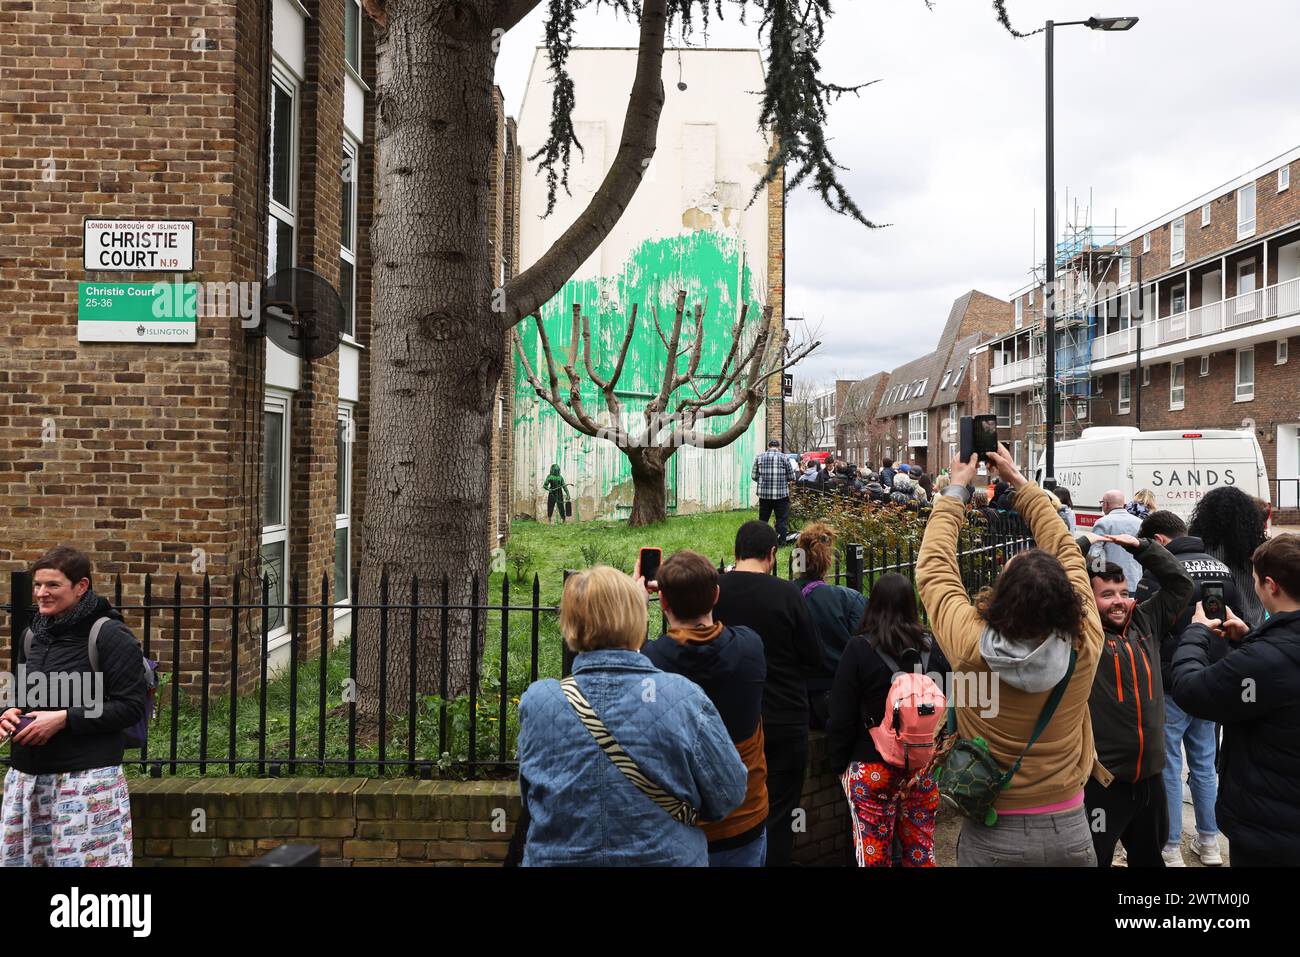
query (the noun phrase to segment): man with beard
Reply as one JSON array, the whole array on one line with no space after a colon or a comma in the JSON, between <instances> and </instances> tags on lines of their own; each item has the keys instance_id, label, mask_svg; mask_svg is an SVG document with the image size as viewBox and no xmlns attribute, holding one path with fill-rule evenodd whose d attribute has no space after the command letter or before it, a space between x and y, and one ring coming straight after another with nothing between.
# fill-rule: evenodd
<instances>
[{"instance_id":1,"label":"man with beard","mask_svg":"<svg viewBox=\"0 0 1300 957\"><path fill-rule=\"evenodd\" d=\"M1140 604L1129 597L1124 569L1098 554L1089 560L1091 583L1104 633L1102 652L1089 700L1098 764L1085 787L1085 800L1099 867L1110 867L1117 841L1123 840L1130 866L1164 867L1162 852L1168 830L1168 813L1163 784L1165 704L1160 669L1162 643L1190 598L1194 584L1178 560L1157 542L1128 535L1088 536L1080 544L1105 542L1125 549L1159 584L1159 592Z\"/></svg>"}]
</instances>

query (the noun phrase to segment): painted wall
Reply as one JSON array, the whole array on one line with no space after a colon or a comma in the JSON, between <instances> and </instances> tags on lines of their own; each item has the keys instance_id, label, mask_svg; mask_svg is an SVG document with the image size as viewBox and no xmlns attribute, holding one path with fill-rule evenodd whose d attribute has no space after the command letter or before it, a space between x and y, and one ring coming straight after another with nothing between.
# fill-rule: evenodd
<instances>
[{"instance_id":1,"label":"painted wall","mask_svg":"<svg viewBox=\"0 0 1300 957\"><path fill-rule=\"evenodd\" d=\"M569 342L572 305L577 301L592 321L592 359L602 377L611 372L633 303L639 306L638 325L617 391L632 425L663 379L666 350L655 331L651 309L657 308L667 336L677 289L686 289L689 309L707 297L704 346L698 372L716 374L729 348L731 327L743 302L750 305L750 326L758 325L769 287L768 206L765 190L749 205L752 190L764 168L771 144L757 125L763 65L756 50L681 50L666 53L664 63L665 100L656 154L632 203L607 239L541 313L564 390L568 383L559 367ZM574 126L584 152L574 152L569 197L561 189L554 214L545 219L546 183L530 162L522 179L521 268L537 260L587 205L616 154L637 54L634 49L575 49L569 63L575 86ZM514 513L545 517L542 482L551 464L558 463L571 488L578 518L626 516L633 498L626 456L610 442L578 434L531 390L521 369L516 371ZM682 446L668 463L670 513L736 508L754 505L750 467L762 444L766 421L761 410L746 434L729 447L711 451ZM550 114L549 66L544 50L537 50L519 120L519 140L526 158L546 139ZM530 362L545 382L545 361L532 321L518 327ZM605 411L595 388L587 380L582 397L588 412ZM717 417L700 425L721 432L735 417Z\"/></svg>"}]
</instances>

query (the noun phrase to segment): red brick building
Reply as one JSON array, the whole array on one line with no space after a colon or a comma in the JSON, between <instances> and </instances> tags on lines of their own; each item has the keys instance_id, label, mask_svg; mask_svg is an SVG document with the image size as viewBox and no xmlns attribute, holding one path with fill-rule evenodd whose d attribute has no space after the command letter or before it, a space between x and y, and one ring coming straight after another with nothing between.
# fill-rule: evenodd
<instances>
[{"instance_id":1,"label":"red brick building","mask_svg":"<svg viewBox=\"0 0 1300 957\"><path fill-rule=\"evenodd\" d=\"M4 237L0 255L0 571L21 570L56 542L72 542L92 555L99 590L121 574L127 605L141 602L144 575L153 575L156 597L180 575L186 602L198 600L203 572L210 576L214 602L229 600L237 576L247 597L263 572L272 577L272 602L281 600L290 579L302 580L305 601L318 601L322 577L332 582L331 600L344 599L364 528L371 272L366 243L374 205L374 57L371 32L357 0L178 3L34 1L0 7L6 93L0 113L0 220ZM336 289L344 306L341 343L325 357L306 361L280 348L233 307L195 317L192 342L104 341L93 316L98 288L135 296L119 284L176 281L247 291L289 265L311 269ZM164 273L116 271L83 254L83 221L97 219L189 222L193 241L193 268ZM495 272L516 271L519 155L498 95L499 137L493 192ZM193 679L203 661L197 614L184 617L180 669ZM219 682L228 671L229 621L215 621L208 668ZM499 458L509 455L511 387L500 386ZM259 636L242 627L241 673L260 665ZM270 653L284 655L288 622L275 615ZM320 640L315 616L303 616L304 651ZM495 544L508 527L503 507L491 533ZM350 629L345 612L337 611L336 637ZM158 641L151 653L169 659L171 644ZM498 484L492 501L509 501Z\"/></svg>"},{"instance_id":2,"label":"red brick building","mask_svg":"<svg viewBox=\"0 0 1300 957\"><path fill-rule=\"evenodd\" d=\"M1289 352L1300 347L1300 198L1291 178L1300 172L1299 147L1198 196L1127 234L1063 263L1065 274L1083 277L1074 288L1063 287L1057 301L1057 440L1076 437L1085 425L1122 425L1153 429L1252 428L1260 442L1277 506L1295 509L1300 491L1300 373ZM986 387L987 411L997 413L1004 438L1025 464L1035 461L1045 442L1042 286L1015 296L1016 328L977 349L971 356Z\"/></svg>"}]
</instances>

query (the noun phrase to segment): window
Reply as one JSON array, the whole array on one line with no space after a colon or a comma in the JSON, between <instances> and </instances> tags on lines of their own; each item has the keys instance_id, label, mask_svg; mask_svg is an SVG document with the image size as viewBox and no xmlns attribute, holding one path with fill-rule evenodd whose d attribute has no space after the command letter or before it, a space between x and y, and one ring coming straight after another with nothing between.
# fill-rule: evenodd
<instances>
[{"instance_id":1,"label":"window","mask_svg":"<svg viewBox=\"0 0 1300 957\"><path fill-rule=\"evenodd\" d=\"M1024 301L1018 296L1015 301L1015 321L1014 325L1016 329L1021 328L1023 323Z\"/></svg>"},{"instance_id":2,"label":"window","mask_svg":"<svg viewBox=\"0 0 1300 957\"><path fill-rule=\"evenodd\" d=\"M1123 414L1130 412L1131 400L1131 372L1123 372L1119 374L1118 387L1118 396L1117 413Z\"/></svg>"},{"instance_id":3,"label":"window","mask_svg":"<svg viewBox=\"0 0 1300 957\"><path fill-rule=\"evenodd\" d=\"M348 66L359 75L361 67L361 15L360 0L345 0L344 46L345 60Z\"/></svg>"},{"instance_id":4,"label":"window","mask_svg":"<svg viewBox=\"0 0 1300 957\"><path fill-rule=\"evenodd\" d=\"M1284 338L1276 341L1276 364L1280 365L1284 364L1288 361L1289 345L1288 340Z\"/></svg>"},{"instance_id":5,"label":"window","mask_svg":"<svg viewBox=\"0 0 1300 957\"><path fill-rule=\"evenodd\" d=\"M913 412L909 415L908 426L908 437L910 446L924 445L928 444L928 412L923 411Z\"/></svg>"},{"instance_id":6,"label":"window","mask_svg":"<svg viewBox=\"0 0 1300 957\"><path fill-rule=\"evenodd\" d=\"M939 390L943 391L947 389L952 374L952 370L948 370L944 375L939 386Z\"/></svg>"},{"instance_id":7,"label":"window","mask_svg":"<svg viewBox=\"0 0 1300 957\"><path fill-rule=\"evenodd\" d=\"M1131 280L1131 261L1128 255L1122 255L1119 259L1119 285L1122 287L1128 285Z\"/></svg>"},{"instance_id":8,"label":"window","mask_svg":"<svg viewBox=\"0 0 1300 957\"><path fill-rule=\"evenodd\" d=\"M1150 386L1151 382L1151 366L1142 367L1142 385L1145 387Z\"/></svg>"},{"instance_id":9,"label":"window","mask_svg":"<svg viewBox=\"0 0 1300 957\"><path fill-rule=\"evenodd\" d=\"M1236 376L1235 401L1249 401L1254 399L1254 347L1238 350L1236 354Z\"/></svg>"},{"instance_id":10,"label":"window","mask_svg":"<svg viewBox=\"0 0 1300 957\"><path fill-rule=\"evenodd\" d=\"M1018 392L1014 397L1013 407L1014 409L1014 424L1019 426L1022 422L1021 396Z\"/></svg>"},{"instance_id":11,"label":"window","mask_svg":"<svg viewBox=\"0 0 1300 957\"><path fill-rule=\"evenodd\" d=\"M1091 388L1090 392L1093 397L1100 397L1103 393L1103 378L1099 376L1091 378Z\"/></svg>"},{"instance_id":12,"label":"window","mask_svg":"<svg viewBox=\"0 0 1300 957\"><path fill-rule=\"evenodd\" d=\"M1211 224L1211 204L1207 203L1201 207L1201 226L1203 228Z\"/></svg>"},{"instance_id":13,"label":"window","mask_svg":"<svg viewBox=\"0 0 1300 957\"><path fill-rule=\"evenodd\" d=\"M1256 227L1256 190L1255 183L1240 188L1237 193L1237 211L1238 239L1246 238L1254 235Z\"/></svg>"},{"instance_id":14,"label":"window","mask_svg":"<svg viewBox=\"0 0 1300 957\"><path fill-rule=\"evenodd\" d=\"M286 601L288 525L289 455L289 400L287 396L267 395L264 404L264 421L262 487L261 575L269 579L268 604L268 625L271 635L281 634L285 630L286 617L282 606ZM261 589L259 585L255 600L260 600Z\"/></svg>"},{"instance_id":15,"label":"window","mask_svg":"<svg viewBox=\"0 0 1300 957\"><path fill-rule=\"evenodd\" d=\"M1255 298L1254 294L1256 287L1255 267L1254 260L1238 263L1237 276L1236 314L1251 313L1255 308Z\"/></svg>"},{"instance_id":16,"label":"window","mask_svg":"<svg viewBox=\"0 0 1300 957\"><path fill-rule=\"evenodd\" d=\"M1006 396L1000 396L995 398L994 402L997 419L997 426L1000 428L1011 428L1012 401L1011 398Z\"/></svg>"},{"instance_id":17,"label":"window","mask_svg":"<svg viewBox=\"0 0 1300 957\"><path fill-rule=\"evenodd\" d=\"M963 378L967 366L967 362L963 361L952 384L952 388L957 388L960 384Z\"/></svg>"},{"instance_id":18,"label":"window","mask_svg":"<svg viewBox=\"0 0 1300 957\"><path fill-rule=\"evenodd\" d=\"M1171 315L1174 316L1186 312L1186 288L1185 283L1178 283L1171 288Z\"/></svg>"},{"instance_id":19,"label":"window","mask_svg":"<svg viewBox=\"0 0 1300 957\"><path fill-rule=\"evenodd\" d=\"M1185 217L1170 222L1170 266L1175 266L1183 263L1185 259Z\"/></svg>"},{"instance_id":20,"label":"window","mask_svg":"<svg viewBox=\"0 0 1300 957\"><path fill-rule=\"evenodd\" d=\"M1022 450L1022 441L1016 440L1013 444L1013 460L1019 469L1023 465L1021 456Z\"/></svg>"},{"instance_id":21,"label":"window","mask_svg":"<svg viewBox=\"0 0 1300 957\"><path fill-rule=\"evenodd\" d=\"M270 111L269 204L270 218L268 224L268 276L295 264L297 144L297 86L287 75L276 69L272 73Z\"/></svg>"},{"instance_id":22,"label":"window","mask_svg":"<svg viewBox=\"0 0 1300 957\"><path fill-rule=\"evenodd\" d=\"M1278 181L1277 190L1279 193L1289 189L1289 165L1281 167L1278 171Z\"/></svg>"},{"instance_id":23,"label":"window","mask_svg":"<svg viewBox=\"0 0 1300 957\"><path fill-rule=\"evenodd\" d=\"M1076 403L1076 419L1081 421L1088 419L1088 409L1089 405L1087 400L1078 400Z\"/></svg>"},{"instance_id":24,"label":"window","mask_svg":"<svg viewBox=\"0 0 1300 957\"><path fill-rule=\"evenodd\" d=\"M1151 246L1151 238L1149 232L1143 235L1143 252L1145 253L1150 252Z\"/></svg>"},{"instance_id":25,"label":"window","mask_svg":"<svg viewBox=\"0 0 1300 957\"><path fill-rule=\"evenodd\" d=\"M333 593L336 604L350 599L350 514L352 483L352 454L354 434L353 411L349 406L341 406L338 413L336 436L336 498L335 551Z\"/></svg>"},{"instance_id":26,"label":"window","mask_svg":"<svg viewBox=\"0 0 1300 957\"><path fill-rule=\"evenodd\" d=\"M1170 370L1170 403L1169 407L1171 411L1181 410L1184 406L1185 391L1184 378L1184 361L1171 363Z\"/></svg>"},{"instance_id":27,"label":"window","mask_svg":"<svg viewBox=\"0 0 1300 957\"><path fill-rule=\"evenodd\" d=\"M1210 359L1209 355L1203 355L1200 359L1200 370L1199 375L1202 377L1208 376L1210 369Z\"/></svg>"},{"instance_id":28,"label":"window","mask_svg":"<svg viewBox=\"0 0 1300 957\"><path fill-rule=\"evenodd\" d=\"M1031 289L1028 294L1028 304L1031 308L1034 304L1035 298L1035 294L1033 289Z\"/></svg>"},{"instance_id":29,"label":"window","mask_svg":"<svg viewBox=\"0 0 1300 957\"><path fill-rule=\"evenodd\" d=\"M341 175L341 229L339 294L344 309L342 331L347 336L355 336L356 260L357 159L359 150L354 142L345 137L342 150ZM352 1L348 0L348 8L352 7Z\"/></svg>"}]
</instances>

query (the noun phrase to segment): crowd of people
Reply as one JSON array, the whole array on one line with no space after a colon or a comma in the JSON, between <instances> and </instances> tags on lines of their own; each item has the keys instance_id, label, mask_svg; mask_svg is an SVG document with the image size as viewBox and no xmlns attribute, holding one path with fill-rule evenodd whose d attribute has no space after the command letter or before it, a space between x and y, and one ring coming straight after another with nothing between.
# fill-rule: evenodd
<instances>
[{"instance_id":1,"label":"crowd of people","mask_svg":"<svg viewBox=\"0 0 1300 957\"><path fill-rule=\"evenodd\" d=\"M521 860L525 865L638 863L780 867L791 862L812 728L825 729L827 760L844 789L847 833L859 866L935 866L934 825L942 794L964 812L956 852L960 866L1182 866L1183 751L1198 833L1191 851L1206 865L1222 864L1219 832L1229 837L1232 865L1300 864L1300 760L1293 744L1300 729L1300 535L1265 536L1264 515L1251 498L1229 487L1206 494L1188 523L1142 499L1107 492L1104 518L1089 530L1078 527L1070 498L1026 480L1004 448L987 456L993 486L976 488L977 460L957 461L925 493L930 510L913 581L893 573L877 578L867 595L825 580L836 553L835 529L817 521L799 531L792 582L773 575L780 536L764 521L746 521L735 534L735 566L722 573L704 556L684 549L666 559L652 581L601 566L569 577L562 600L561 629L576 658L571 679L537 681L520 703L520 783L528 816ZM1001 501L1028 524L1035 545L1011 556L992 585L970 596L956 554L961 529ZM964 749L995 768L985 807L973 814L952 756ZM776 448L754 468L765 498L779 503L794 465ZM664 634L647 643L647 602L657 592L666 622ZM887 461L869 484L913 482L910 472ZM962 695L961 688L995 688L993 702Z\"/></svg>"}]
</instances>

